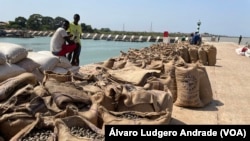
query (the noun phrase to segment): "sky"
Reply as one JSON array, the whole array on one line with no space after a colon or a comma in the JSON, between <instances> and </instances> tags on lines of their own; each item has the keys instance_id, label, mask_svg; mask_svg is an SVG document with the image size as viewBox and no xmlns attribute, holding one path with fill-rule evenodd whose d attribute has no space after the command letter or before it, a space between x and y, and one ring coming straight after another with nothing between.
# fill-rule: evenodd
<instances>
[{"instance_id":1,"label":"sky","mask_svg":"<svg viewBox=\"0 0 250 141\"><path fill-rule=\"evenodd\" d=\"M27 19L33 14L39 14L43 16L48 16L55 18L58 16L65 18L70 21L73 21L73 15L77 13L80 15L80 23L84 23L98 29L103 28L108 28L112 30L124 31L155 32L162 32L167 31L170 33L174 32L189 33L197 31L197 22L201 21L200 29L200 33L207 33L219 35L236 36L250 37L250 0L74 0L72 1L60 0L0 0L1 4L0 13L1 13L0 20L5 22L10 21L14 21L17 17L21 16Z\"/></svg>"}]
</instances>

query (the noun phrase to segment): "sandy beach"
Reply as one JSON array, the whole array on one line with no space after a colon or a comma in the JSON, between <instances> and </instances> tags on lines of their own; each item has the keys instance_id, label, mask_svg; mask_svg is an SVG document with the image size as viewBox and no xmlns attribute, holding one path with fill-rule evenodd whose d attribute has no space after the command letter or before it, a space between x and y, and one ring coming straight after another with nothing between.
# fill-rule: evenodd
<instances>
[{"instance_id":1,"label":"sandy beach","mask_svg":"<svg viewBox=\"0 0 250 141\"><path fill-rule=\"evenodd\" d=\"M237 44L230 42L206 42L206 44L210 44L214 45L217 49L217 58L215 66L205 66L212 86L213 94L213 99L212 103L207 106L203 108L192 108L194 109L187 108L183 108L175 106L173 108L172 119L171 124L188 124L186 125L195 124L213 124L217 125L222 124L231 124L229 125L238 124L250 124L250 113L249 109L250 105L250 88L248 82L249 77L250 79L250 58L236 54L235 49L239 47Z\"/></svg>"}]
</instances>

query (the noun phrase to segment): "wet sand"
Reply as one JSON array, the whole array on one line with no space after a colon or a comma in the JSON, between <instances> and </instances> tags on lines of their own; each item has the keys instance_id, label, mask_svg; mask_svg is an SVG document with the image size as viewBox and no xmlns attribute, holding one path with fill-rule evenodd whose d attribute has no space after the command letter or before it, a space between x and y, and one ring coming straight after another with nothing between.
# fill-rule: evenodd
<instances>
[{"instance_id":1,"label":"wet sand","mask_svg":"<svg viewBox=\"0 0 250 141\"><path fill-rule=\"evenodd\" d=\"M186 108L178 107L174 105L172 115L172 120L170 124L188 124L186 125L195 124L217 124L215 125L224 124L231 124L229 125L238 124L250 124L250 86L249 82L250 76L250 58L243 56L238 55L234 50L239 47L237 44L230 42L206 42L206 44L213 44L217 49L217 58L215 66L206 66L206 68L212 88L213 92L213 100L210 104L203 108Z\"/></svg>"}]
</instances>

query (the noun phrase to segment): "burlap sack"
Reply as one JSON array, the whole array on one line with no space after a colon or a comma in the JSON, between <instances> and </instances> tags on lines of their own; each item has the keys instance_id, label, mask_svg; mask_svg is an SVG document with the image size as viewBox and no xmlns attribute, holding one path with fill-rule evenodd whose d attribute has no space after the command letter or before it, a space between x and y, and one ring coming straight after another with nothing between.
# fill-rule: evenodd
<instances>
[{"instance_id":1,"label":"burlap sack","mask_svg":"<svg viewBox=\"0 0 250 141\"><path fill-rule=\"evenodd\" d=\"M117 69L121 69L125 67L126 63L126 60L121 60L114 62L114 64L112 69L114 70Z\"/></svg>"},{"instance_id":2,"label":"burlap sack","mask_svg":"<svg viewBox=\"0 0 250 141\"><path fill-rule=\"evenodd\" d=\"M204 105L205 106L210 103L213 99L213 94L211 85L207 72L205 67L201 66L198 67L199 79L200 79L199 82L199 93L200 99Z\"/></svg>"},{"instance_id":3,"label":"burlap sack","mask_svg":"<svg viewBox=\"0 0 250 141\"><path fill-rule=\"evenodd\" d=\"M70 83L62 83L52 80L47 80L46 82L45 80L44 86L48 91L51 95L53 99L53 102L61 109L65 109L67 105L68 104L72 104L76 105L79 109L83 108L86 106L91 105L91 101L89 96L83 91L76 88L74 84Z\"/></svg>"},{"instance_id":4,"label":"burlap sack","mask_svg":"<svg viewBox=\"0 0 250 141\"><path fill-rule=\"evenodd\" d=\"M49 93L43 85L38 85L34 87L34 92L36 95L42 97L51 95Z\"/></svg>"},{"instance_id":5,"label":"burlap sack","mask_svg":"<svg viewBox=\"0 0 250 141\"><path fill-rule=\"evenodd\" d=\"M147 78L149 78L151 76L158 76L160 75L160 71L158 70L150 70L142 69L138 67L133 66L131 67L126 67L122 69L116 70L109 70L109 75L110 73L111 77L121 82L126 83L130 83L135 85L142 86L146 83Z\"/></svg>"},{"instance_id":6,"label":"burlap sack","mask_svg":"<svg viewBox=\"0 0 250 141\"><path fill-rule=\"evenodd\" d=\"M0 133L4 138L5 140L9 140L14 136L21 130L28 125L29 125L37 119L33 117L33 116L24 112L13 112L15 113L5 114L1 116L0 117Z\"/></svg>"},{"instance_id":7,"label":"burlap sack","mask_svg":"<svg viewBox=\"0 0 250 141\"><path fill-rule=\"evenodd\" d=\"M113 67L115 60L114 58L109 58L108 60L104 61L103 66L110 69Z\"/></svg>"},{"instance_id":8,"label":"burlap sack","mask_svg":"<svg viewBox=\"0 0 250 141\"><path fill-rule=\"evenodd\" d=\"M174 104L177 106L186 107L203 107L203 104L200 99L199 94L199 75L197 67L197 64L193 65L189 65L188 67L176 67L175 72L176 76L177 90L177 99Z\"/></svg>"},{"instance_id":9,"label":"burlap sack","mask_svg":"<svg viewBox=\"0 0 250 141\"><path fill-rule=\"evenodd\" d=\"M126 59L126 63L124 67L126 68L135 67L144 68L146 65L144 61L142 60L138 60L138 58L130 57L127 61Z\"/></svg>"},{"instance_id":10,"label":"burlap sack","mask_svg":"<svg viewBox=\"0 0 250 141\"><path fill-rule=\"evenodd\" d=\"M167 85L172 94L173 100L173 102L175 102L177 98L177 90L176 77L175 70L176 66L185 66L186 64L184 60L183 61L182 57L178 56L174 56L172 60L171 59L168 63L164 63L164 73L161 77L166 79Z\"/></svg>"},{"instance_id":11,"label":"burlap sack","mask_svg":"<svg viewBox=\"0 0 250 141\"><path fill-rule=\"evenodd\" d=\"M0 103L0 115L2 115L6 113L16 112L20 112L22 111L27 112L27 110L26 105L35 97L36 97L33 90L33 86L29 84L27 84L27 85L19 89L14 93L13 94L9 99L2 103Z\"/></svg>"},{"instance_id":12,"label":"burlap sack","mask_svg":"<svg viewBox=\"0 0 250 141\"><path fill-rule=\"evenodd\" d=\"M190 46L188 50L189 51L190 61L191 63L195 63L199 60L198 53L198 48L194 46Z\"/></svg>"},{"instance_id":13,"label":"burlap sack","mask_svg":"<svg viewBox=\"0 0 250 141\"><path fill-rule=\"evenodd\" d=\"M166 91L156 90L150 90L148 91L156 97L157 104L158 109L155 110L155 112L165 111L171 114L173 110L173 100L171 92L169 89L164 90Z\"/></svg>"},{"instance_id":14,"label":"burlap sack","mask_svg":"<svg viewBox=\"0 0 250 141\"><path fill-rule=\"evenodd\" d=\"M15 77L10 78L0 83L0 101L3 101L10 97L10 96L14 94L14 92L18 90L20 88L28 84L34 85L33 86L37 84L37 81L35 77L32 73L30 73L26 72L28 73L23 73Z\"/></svg>"},{"instance_id":15,"label":"burlap sack","mask_svg":"<svg viewBox=\"0 0 250 141\"><path fill-rule=\"evenodd\" d=\"M117 107L118 101L118 97L121 95L122 91L122 85L118 83L109 83L109 84L102 86L102 90L104 91L100 92L99 92L95 94L91 97L93 102L99 103L98 104L103 106L109 110L110 110L114 111Z\"/></svg>"},{"instance_id":16,"label":"burlap sack","mask_svg":"<svg viewBox=\"0 0 250 141\"><path fill-rule=\"evenodd\" d=\"M82 86L80 86L84 89L82 90L88 93L88 94L92 95L99 92L100 92L104 91L99 87L92 84L87 84Z\"/></svg>"},{"instance_id":17,"label":"burlap sack","mask_svg":"<svg viewBox=\"0 0 250 141\"><path fill-rule=\"evenodd\" d=\"M34 98L30 101L30 102L26 104L26 108L30 114L35 115L37 113L43 113L44 116L49 115L54 115L54 112L50 111L47 107L45 103L43 98L39 96L38 96Z\"/></svg>"},{"instance_id":18,"label":"burlap sack","mask_svg":"<svg viewBox=\"0 0 250 141\"><path fill-rule=\"evenodd\" d=\"M53 119L49 118L41 117L41 115L39 114L36 115L36 120L34 121L30 124L26 126L22 129L14 136L9 140L12 141L29 140L42 140L51 141L55 141L57 140L55 127Z\"/></svg>"},{"instance_id":19,"label":"burlap sack","mask_svg":"<svg viewBox=\"0 0 250 141\"><path fill-rule=\"evenodd\" d=\"M72 79L72 75L69 71L66 73L58 73L51 71L44 71L44 77L43 82L44 84L47 80L51 80L51 79L55 80L59 82L66 82L70 81L71 83Z\"/></svg>"},{"instance_id":20,"label":"burlap sack","mask_svg":"<svg viewBox=\"0 0 250 141\"><path fill-rule=\"evenodd\" d=\"M150 64L148 65L146 65L145 69L152 70L160 70L162 73L164 70L164 66L162 60L152 60Z\"/></svg>"},{"instance_id":21,"label":"burlap sack","mask_svg":"<svg viewBox=\"0 0 250 141\"><path fill-rule=\"evenodd\" d=\"M94 103L98 103L98 104L103 106L109 110L114 111L115 111L115 110L117 107L117 101L115 99L115 95L109 95L110 93L99 92L91 96L91 100L92 99Z\"/></svg>"},{"instance_id":22,"label":"burlap sack","mask_svg":"<svg viewBox=\"0 0 250 141\"><path fill-rule=\"evenodd\" d=\"M178 49L178 51L180 54L180 55L186 63L190 63L190 58L189 54L188 47L184 46L180 46Z\"/></svg>"},{"instance_id":23,"label":"burlap sack","mask_svg":"<svg viewBox=\"0 0 250 141\"><path fill-rule=\"evenodd\" d=\"M98 103L92 102L92 104L89 108L83 109L85 110L81 109L78 113L78 115L82 116L83 117L93 124L98 127L99 123L98 122L99 117L97 116L99 116L98 113L98 108L100 105Z\"/></svg>"},{"instance_id":24,"label":"burlap sack","mask_svg":"<svg viewBox=\"0 0 250 141\"><path fill-rule=\"evenodd\" d=\"M159 80L160 78L155 77L151 77L147 79L147 83L143 86L144 89L149 90L155 89L156 90L160 90L164 91L166 88L167 86L168 88L167 84L161 83L163 82Z\"/></svg>"},{"instance_id":25,"label":"burlap sack","mask_svg":"<svg viewBox=\"0 0 250 141\"><path fill-rule=\"evenodd\" d=\"M141 87L136 87L127 84L123 86L123 90L121 95L120 95L118 99L118 103L116 111L120 111L118 112L125 111L130 111L147 112L158 112L159 110L159 106L161 106L157 104L157 97L154 96L150 91L146 90Z\"/></svg>"},{"instance_id":26,"label":"burlap sack","mask_svg":"<svg viewBox=\"0 0 250 141\"><path fill-rule=\"evenodd\" d=\"M208 56L208 66L214 66L216 64L216 60L217 50L215 46L212 45L208 47L206 51Z\"/></svg>"},{"instance_id":27,"label":"burlap sack","mask_svg":"<svg viewBox=\"0 0 250 141\"><path fill-rule=\"evenodd\" d=\"M198 50L198 52L199 62L204 65L207 65L208 63L208 58L207 53L205 49L206 48L200 47Z\"/></svg>"},{"instance_id":28,"label":"burlap sack","mask_svg":"<svg viewBox=\"0 0 250 141\"><path fill-rule=\"evenodd\" d=\"M55 124L58 131L58 141L94 141L92 140L99 141L103 141L104 139L104 135L101 129L100 129L94 125L84 118L80 116L72 116L68 117L59 119L56 119Z\"/></svg>"},{"instance_id":29,"label":"burlap sack","mask_svg":"<svg viewBox=\"0 0 250 141\"><path fill-rule=\"evenodd\" d=\"M131 85L124 85L123 91L118 100L118 103L116 111L118 112L127 111L147 112L159 112L163 110L164 112L167 108L167 107L171 109L172 110L173 101L172 100L172 95L170 91L168 90L166 90L167 92L159 90L146 90L141 87L135 87Z\"/></svg>"}]
</instances>

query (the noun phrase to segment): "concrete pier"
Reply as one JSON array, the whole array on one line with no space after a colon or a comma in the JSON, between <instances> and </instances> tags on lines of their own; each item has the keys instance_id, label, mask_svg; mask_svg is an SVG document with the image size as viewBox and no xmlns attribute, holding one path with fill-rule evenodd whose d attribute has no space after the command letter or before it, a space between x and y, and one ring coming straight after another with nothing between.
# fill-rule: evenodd
<instances>
[{"instance_id":1,"label":"concrete pier","mask_svg":"<svg viewBox=\"0 0 250 141\"><path fill-rule=\"evenodd\" d=\"M111 35L113 34L108 34L90 33L82 33L82 39L102 40L113 41L133 42L163 42L163 37L159 36L156 37L152 36L133 35L126 35L122 34L122 35L117 34ZM46 36L50 37L55 33L52 31L27 31L27 35L28 34L33 37L36 36L42 37ZM13 35L13 37L17 35L17 33L21 33L21 31L15 30L7 30L7 32L9 36Z\"/></svg>"}]
</instances>

